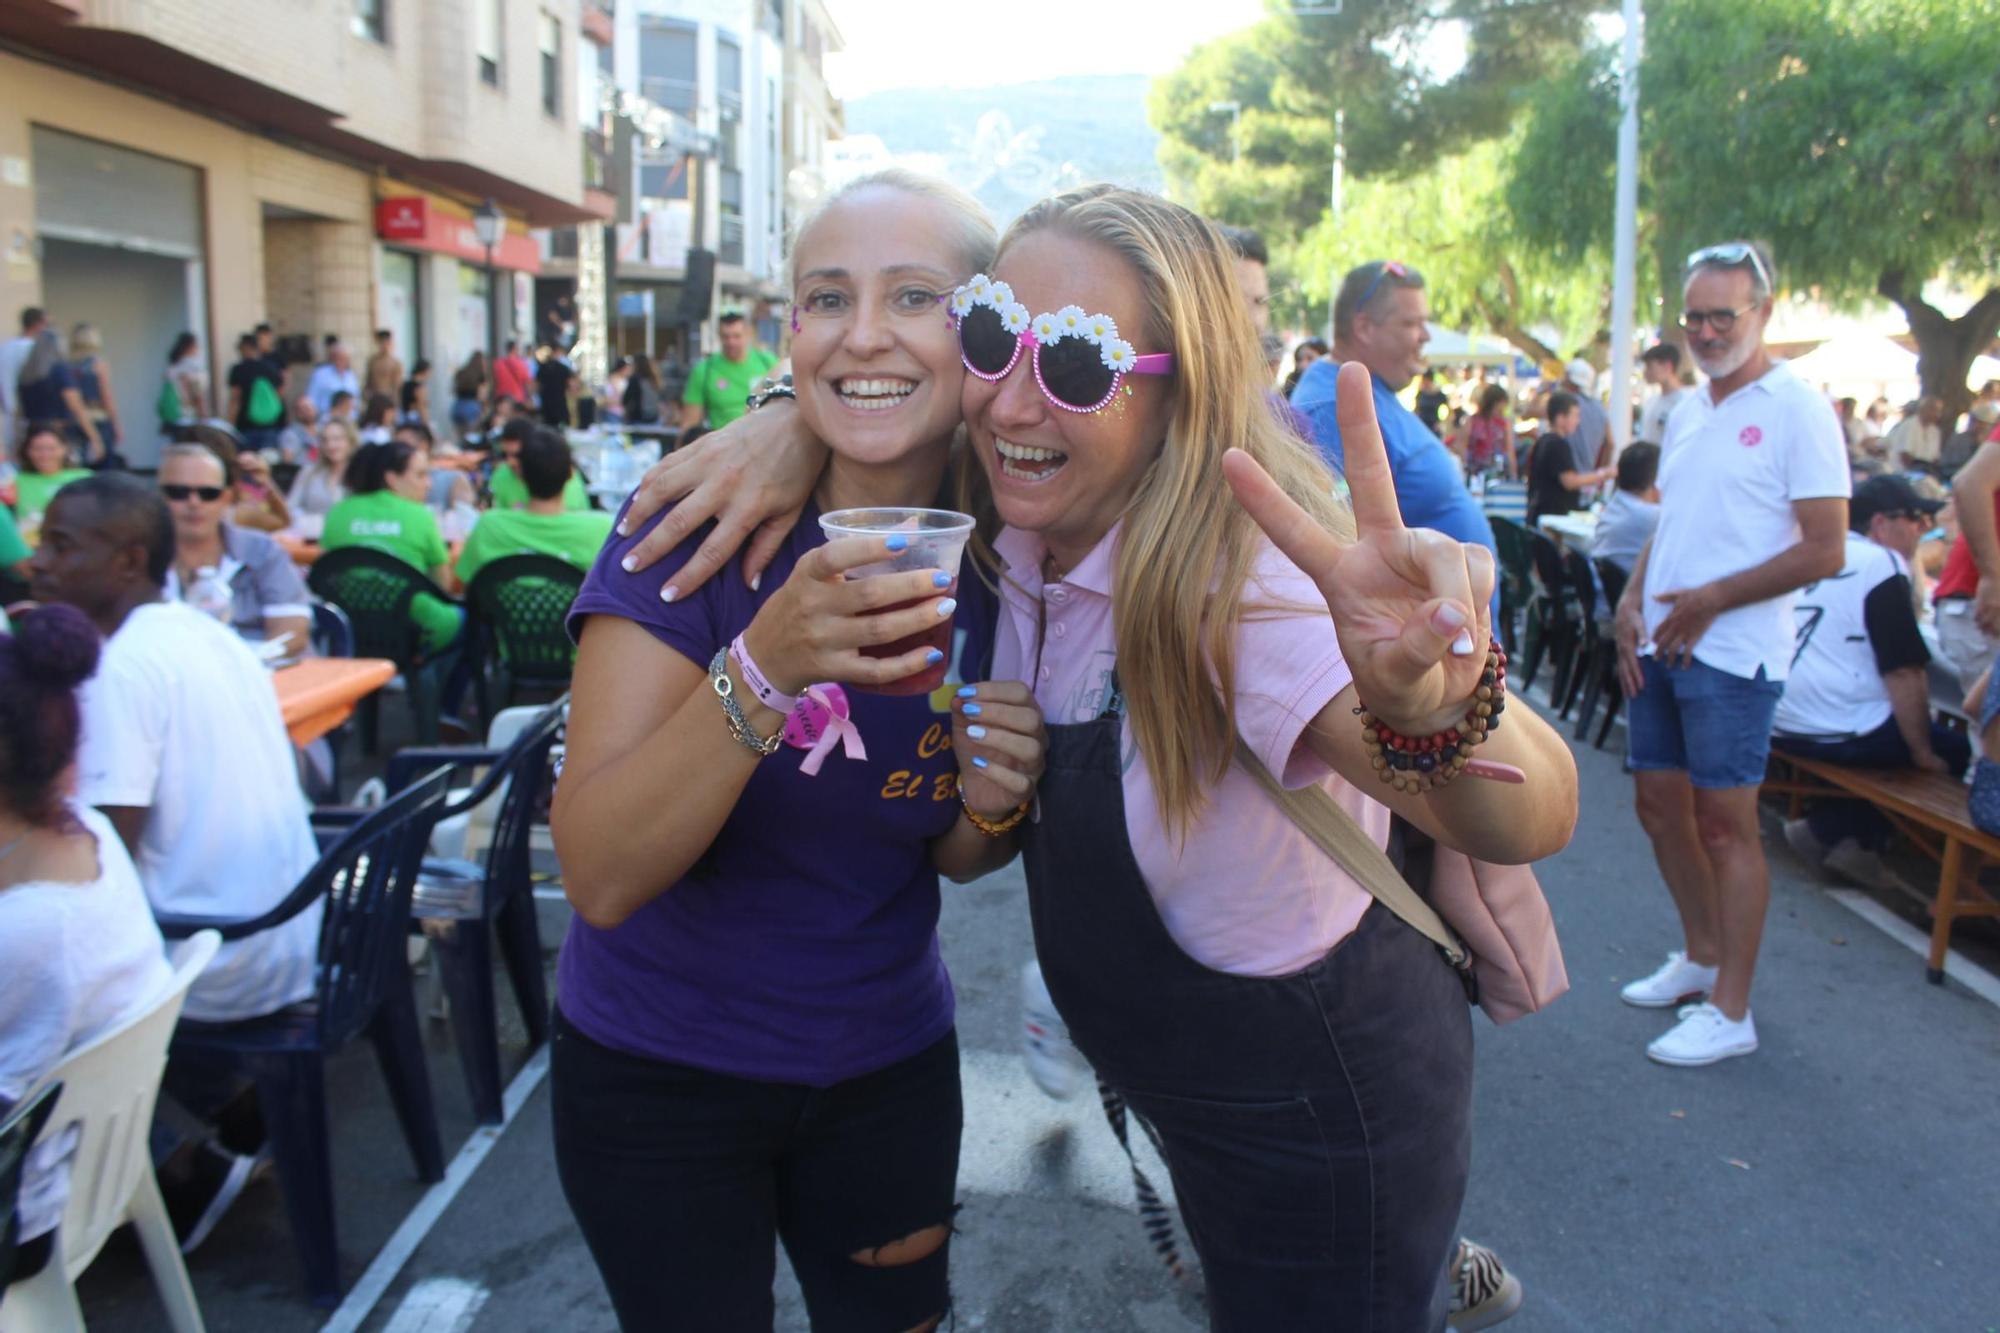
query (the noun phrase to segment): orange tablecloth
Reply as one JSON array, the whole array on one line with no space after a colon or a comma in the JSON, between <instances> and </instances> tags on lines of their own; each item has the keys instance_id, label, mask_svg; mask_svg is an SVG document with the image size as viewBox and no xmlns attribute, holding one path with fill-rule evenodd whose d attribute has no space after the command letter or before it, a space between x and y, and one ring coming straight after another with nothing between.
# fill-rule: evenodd
<instances>
[{"instance_id":1,"label":"orange tablecloth","mask_svg":"<svg viewBox=\"0 0 2000 1333\"><path fill-rule=\"evenodd\" d=\"M358 702L388 682L396 673L392 661L375 659L310 658L271 673L286 725L294 744L305 745L338 727L350 716Z\"/></svg>"},{"instance_id":2,"label":"orange tablecloth","mask_svg":"<svg viewBox=\"0 0 2000 1333\"><path fill-rule=\"evenodd\" d=\"M321 553L321 548L318 542L287 531L282 531L269 534L287 553L295 565L307 568L318 559Z\"/></svg>"}]
</instances>

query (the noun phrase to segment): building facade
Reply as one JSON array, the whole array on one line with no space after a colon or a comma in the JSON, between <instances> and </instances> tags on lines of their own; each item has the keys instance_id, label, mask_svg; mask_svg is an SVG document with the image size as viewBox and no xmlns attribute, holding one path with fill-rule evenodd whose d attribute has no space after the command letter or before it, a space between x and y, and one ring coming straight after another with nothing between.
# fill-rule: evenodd
<instances>
[{"instance_id":1,"label":"building facade","mask_svg":"<svg viewBox=\"0 0 2000 1333\"><path fill-rule=\"evenodd\" d=\"M445 413L452 368L499 338L532 334L532 279L542 259L529 230L610 215L610 196L586 189L573 82L579 34L576 0L11 0L0 12L0 316L43 305L61 330L83 321L100 327L134 464L149 464L159 445L150 421L170 344L182 329L197 334L217 387L234 359L237 335L266 320L281 334L290 359L309 362L325 334L338 334L365 364L375 328L390 328L406 366L421 357L434 363L433 411ZM490 255L473 219L489 201L505 220Z\"/></svg>"}]
</instances>

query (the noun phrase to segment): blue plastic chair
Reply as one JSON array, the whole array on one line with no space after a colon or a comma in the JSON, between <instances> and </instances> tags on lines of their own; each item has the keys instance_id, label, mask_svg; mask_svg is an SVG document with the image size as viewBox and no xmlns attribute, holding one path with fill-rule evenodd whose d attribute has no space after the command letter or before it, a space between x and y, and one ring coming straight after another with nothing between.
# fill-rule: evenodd
<instances>
[{"instance_id":1,"label":"blue plastic chair","mask_svg":"<svg viewBox=\"0 0 2000 1333\"><path fill-rule=\"evenodd\" d=\"M372 1042L420 1179L433 1183L443 1177L443 1158L405 946L413 889L431 832L446 799L450 770L439 767L343 831L287 897L260 917L239 921L160 915L159 928L170 938L213 927L227 940L244 938L291 919L314 902L324 902L314 998L265 1017L236 1023L180 1022L169 1058L248 1074L255 1082L311 1300L330 1308L341 1295L324 1069L326 1057L363 1033Z\"/></svg>"},{"instance_id":2,"label":"blue plastic chair","mask_svg":"<svg viewBox=\"0 0 2000 1333\"><path fill-rule=\"evenodd\" d=\"M505 750L456 747L407 748L392 758L387 777L392 788L410 772L440 765L487 765L484 775L462 797L442 808L441 820L481 807L505 786L482 864L461 860L426 859L419 879L412 925L431 941L451 1007L453 1031L475 1113L482 1122L496 1125L504 1120L493 962L495 933L532 1048L548 1039L549 1010L536 909L532 891L531 832L548 784L548 756L564 722L567 694L539 713Z\"/></svg>"}]
</instances>

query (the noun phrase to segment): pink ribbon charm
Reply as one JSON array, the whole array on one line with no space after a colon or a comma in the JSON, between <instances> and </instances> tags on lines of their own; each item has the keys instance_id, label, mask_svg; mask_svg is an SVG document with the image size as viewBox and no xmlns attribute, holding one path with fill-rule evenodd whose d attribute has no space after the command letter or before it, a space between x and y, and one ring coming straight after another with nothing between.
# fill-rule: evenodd
<instances>
[{"instance_id":1,"label":"pink ribbon charm","mask_svg":"<svg viewBox=\"0 0 2000 1333\"><path fill-rule=\"evenodd\" d=\"M851 705L843 688L836 683L809 685L785 723L784 738L788 745L808 752L799 769L808 776L816 776L827 756L839 745L848 758L862 760L868 757L858 728L851 719Z\"/></svg>"}]
</instances>

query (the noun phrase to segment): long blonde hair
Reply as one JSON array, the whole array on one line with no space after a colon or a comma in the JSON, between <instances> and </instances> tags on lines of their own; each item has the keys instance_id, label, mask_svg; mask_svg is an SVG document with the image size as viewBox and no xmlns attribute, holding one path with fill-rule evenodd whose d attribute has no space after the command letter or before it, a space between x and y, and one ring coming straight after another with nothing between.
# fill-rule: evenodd
<instances>
[{"instance_id":1,"label":"long blonde hair","mask_svg":"<svg viewBox=\"0 0 2000 1333\"><path fill-rule=\"evenodd\" d=\"M1315 449L1282 425L1266 392L1263 352L1236 281L1234 252L1212 224L1153 194L1096 184L1066 192L1039 203L1016 220L1001 239L1000 254L1028 233L1051 229L1107 247L1122 256L1140 278L1147 308L1146 326L1135 342L1142 351L1172 350L1171 415L1161 449L1146 469L1126 514L1114 565L1113 599L1119 675L1135 740L1146 759L1163 825L1178 838L1205 806L1207 787L1223 778L1236 752L1234 637L1245 610L1244 589L1263 537L1221 477L1221 456L1232 446L1248 452L1314 519L1346 541L1354 536L1351 515L1333 493L1331 475Z\"/></svg>"}]
</instances>

